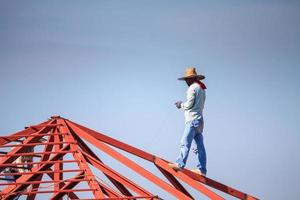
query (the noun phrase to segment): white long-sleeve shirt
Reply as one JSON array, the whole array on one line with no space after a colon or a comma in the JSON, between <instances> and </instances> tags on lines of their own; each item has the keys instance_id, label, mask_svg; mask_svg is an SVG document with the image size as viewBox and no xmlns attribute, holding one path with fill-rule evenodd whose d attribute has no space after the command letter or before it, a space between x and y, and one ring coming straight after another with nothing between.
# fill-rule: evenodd
<instances>
[{"instance_id":1,"label":"white long-sleeve shirt","mask_svg":"<svg viewBox=\"0 0 300 200\"><path fill-rule=\"evenodd\" d=\"M196 119L201 119L202 117L203 111L206 95L205 90L201 88L199 84L197 83L192 83L194 84L190 85L187 91L187 101L181 104L181 108L185 111L184 113L185 119L185 123L192 121Z\"/></svg>"}]
</instances>

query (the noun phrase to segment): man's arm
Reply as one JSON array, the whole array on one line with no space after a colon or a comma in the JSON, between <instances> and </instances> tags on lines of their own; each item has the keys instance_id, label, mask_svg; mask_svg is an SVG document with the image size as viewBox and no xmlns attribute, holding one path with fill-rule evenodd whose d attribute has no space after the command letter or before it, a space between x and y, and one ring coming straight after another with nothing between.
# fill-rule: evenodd
<instances>
[{"instance_id":1,"label":"man's arm","mask_svg":"<svg viewBox=\"0 0 300 200\"><path fill-rule=\"evenodd\" d=\"M181 108L185 110L189 110L190 109L194 106L195 96L196 96L196 92L194 88L189 87L189 88L187 92L187 98L186 102L182 103L181 104Z\"/></svg>"}]
</instances>

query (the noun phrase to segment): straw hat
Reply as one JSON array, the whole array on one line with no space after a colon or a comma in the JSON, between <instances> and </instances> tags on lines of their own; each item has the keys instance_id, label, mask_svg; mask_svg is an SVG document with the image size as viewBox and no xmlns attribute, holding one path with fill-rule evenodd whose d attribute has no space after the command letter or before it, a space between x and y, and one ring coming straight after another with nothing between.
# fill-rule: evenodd
<instances>
[{"instance_id":1,"label":"straw hat","mask_svg":"<svg viewBox=\"0 0 300 200\"><path fill-rule=\"evenodd\" d=\"M185 74L184 77L178 78L178 80L184 80L190 78L197 78L199 80L205 79L205 76L203 75L198 75L195 68L194 67L190 67L185 70Z\"/></svg>"}]
</instances>

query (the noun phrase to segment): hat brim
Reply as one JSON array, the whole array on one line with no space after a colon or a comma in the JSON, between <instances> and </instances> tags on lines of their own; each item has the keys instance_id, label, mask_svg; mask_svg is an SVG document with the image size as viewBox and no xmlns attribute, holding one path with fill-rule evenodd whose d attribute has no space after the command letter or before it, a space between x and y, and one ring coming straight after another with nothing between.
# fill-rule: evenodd
<instances>
[{"instance_id":1,"label":"hat brim","mask_svg":"<svg viewBox=\"0 0 300 200\"><path fill-rule=\"evenodd\" d=\"M196 79L201 80L205 79L205 76L203 75L192 75L194 76L190 76L178 78L178 80L185 80L191 78L198 78Z\"/></svg>"}]
</instances>

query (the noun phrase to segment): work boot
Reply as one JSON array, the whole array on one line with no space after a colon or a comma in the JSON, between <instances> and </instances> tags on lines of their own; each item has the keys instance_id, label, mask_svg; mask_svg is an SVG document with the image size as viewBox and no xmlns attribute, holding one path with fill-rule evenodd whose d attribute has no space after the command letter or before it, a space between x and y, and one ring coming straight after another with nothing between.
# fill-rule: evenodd
<instances>
[{"instance_id":1,"label":"work boot","mask_svg":"<svg viewBox=\"0 0 300 200\"><path fill-rule=\"evenodd\" d=\"M191 169L191 171L197 174L202 176L206 176L206 174L201 172L199 169Z\"/></svg>"},{"instance_id":2,"label":"work boot","mask_svg":"<svg viewBox=\"0 0 300 200\"><path fill-rule=\"evenodd\" d=\"M168 163L168 166L175 170L180 170L180 168L177 163Z\"/></svg>"}]
</instances>

